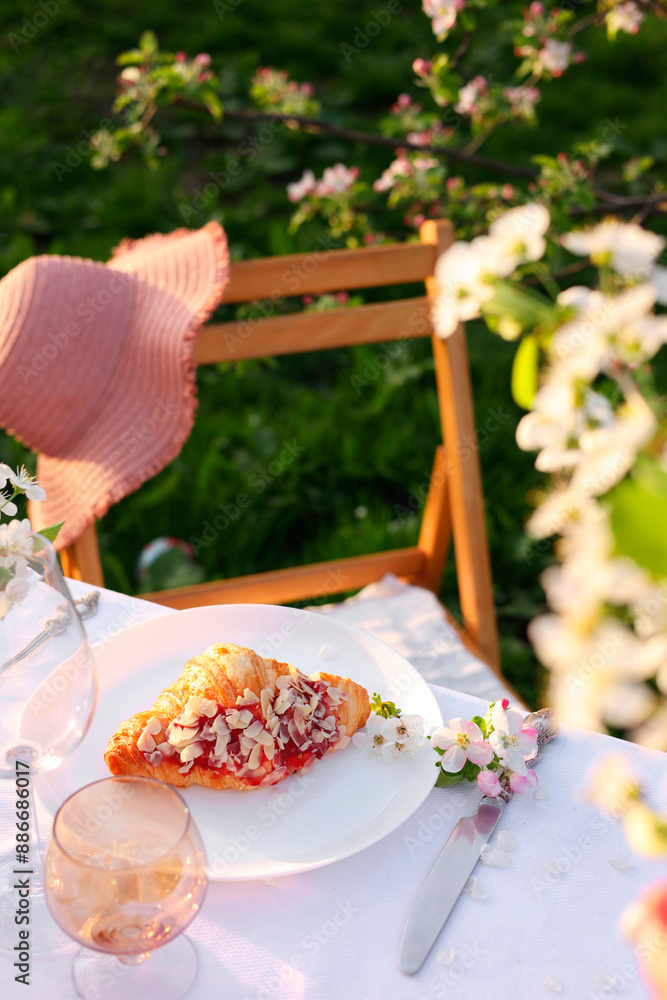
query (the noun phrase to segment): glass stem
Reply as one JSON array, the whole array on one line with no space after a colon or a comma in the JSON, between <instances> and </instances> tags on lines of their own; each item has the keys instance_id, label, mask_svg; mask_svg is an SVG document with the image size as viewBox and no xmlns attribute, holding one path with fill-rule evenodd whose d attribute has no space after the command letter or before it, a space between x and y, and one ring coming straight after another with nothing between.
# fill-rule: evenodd
<instances>
[{"instance_id":1,"label":"glass stem","mask_svg":"<svg viewBox=\"0 0 667 1000\"><path fill-rule=\"evenodd\" d=\"M141 964L147 960L151 954L148 952L132 955L124 955L118 956L118 960L125 965L133 966Z\"/></svg>"}]
</instances>

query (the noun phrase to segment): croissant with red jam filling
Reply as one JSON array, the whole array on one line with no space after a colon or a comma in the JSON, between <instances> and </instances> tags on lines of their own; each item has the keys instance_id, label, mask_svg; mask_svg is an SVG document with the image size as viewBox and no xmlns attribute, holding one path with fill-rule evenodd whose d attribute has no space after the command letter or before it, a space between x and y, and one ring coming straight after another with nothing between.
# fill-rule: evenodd
<instances>
[{"instance_id":1,"label":"croissant with red jam filling","mask_svg":"<svg viewBox=\"0 0 667 1000\"><path fill-rule=\"evenodd\" d=\"M222 643L189 660L179 678L159 695L150 711L139 712L123 723L111 738L104 756L107 766L113 775L134 774L149 776L179 787L197 784L212 788L248 790L275 784L294 773L304 773L326 753L344 748L356 730L366 723L370 710L367 690L349 679L321 672L308 677L289 664L261 657L251 649Z\"/></svg>"}]
</instances>

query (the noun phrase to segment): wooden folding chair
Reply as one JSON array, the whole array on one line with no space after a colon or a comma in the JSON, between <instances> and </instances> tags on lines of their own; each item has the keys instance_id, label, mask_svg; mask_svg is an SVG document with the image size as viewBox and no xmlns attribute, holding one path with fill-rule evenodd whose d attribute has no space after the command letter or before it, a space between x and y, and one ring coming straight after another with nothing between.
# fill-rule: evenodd
<instances>
[{"instance_id":1,"label":"wooden folding chair","mask_svg":"<svg viewBox=\"0 0 667 1000\"><path fill-rule=\"evenodd\" d=\"M326 250L233 263L224 302L233 303L354 288L387 286L424 280L428 295L346 309L273 317L253 322L232 322L205 325L197 339L196 358L199 365L428 336L432 339L443 441L437 448L417 546L178 588L140 596L176 609L219 603L286 603L359 589L389 573L438 593L452 535L453 539L463 626L456 625L463 642L495 671L499 671L497 633L478 455L471 443L476 441L474 416L464 326L447 340L434 337L429 311L437 293L433 272L438 257L453 241L452 225L446 221L426 221L420 229L421 242L347 250ZM60 558L68 576L97 585L104 584L94 524Z\"/></svg>"}]
</instances>

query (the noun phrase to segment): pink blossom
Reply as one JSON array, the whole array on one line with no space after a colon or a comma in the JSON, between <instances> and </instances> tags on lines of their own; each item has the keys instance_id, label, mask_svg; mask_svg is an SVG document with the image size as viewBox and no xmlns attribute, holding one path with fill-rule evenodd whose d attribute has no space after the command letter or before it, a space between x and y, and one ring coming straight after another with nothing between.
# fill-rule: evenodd
<instances>
[{"instance_id":1,"label":"pink blossom","mask_svg":"<svg viewBox=\"0 0 667 1000\"><path fill-rule=\"evenodd\" d=\"M438 36L442 35L449 30L455 25L458 11L464 8L465 4L464 0L423 0L423 10L432 20L432 28L435 35Z\"/></svg>"},{"instance_id":2,"label":"pink blossom","mask_svg":"<svg viewBox=\"0 0 667 1000\"><path fill-rule=\"evenodd\" d=\"M488 88L486 79L482 76L478 75L463 87L459 90L459 99L454 109L461 114L473 114L477 109L477 102L479 97L487 93Z\"/></svg>"},{"instance_id":3,"label":"pink blossom","mask_svg":"<svg viewBox=\"0 0 667 1000\"><path fill-rule=\"evenodd\" d=\"M331 167L326 168L323 173L322 180L316 185L315 194L321 196L344 193L350 189L359 175L359 167L348 167L341 163L339 163Z\"/></svg>"},{"instance_id":4,"label":"pink blossom","mask_svg":"<svg viewBox=\"0 0 667 1000\"><path fill-rule=\"evenodd\" d=\"M512 791L519 794L537 786L538 782L538 778L534 770L530 769L526 769L526 775L518 774L514 772L510 772L510 786Z\"/></svg>"},{"instance_id":5,"label":"pink blossom","mask_svg":"<svg viewBox=\"0 0 667 1000\"><path fill-rule=\"evenodd\" d=\"M175 62L183 62L187 61L187 57L186 53L182 51L175 52L174 58Z\"/></svg>"},{"instance_id":6,"label":"pink blossom","mask_svg":"<svg viewBox=\"0 0 667 1000\"><path fill-rule=\"evenodd\" d=\"M538 55L542 68L551 72L554 77L559 77L568 66L572 56L572 46L570 42L563 42L550 38L545 41L544 46L540 51Z\"/></svg>"},{"instance_id":7,"label":"pink blossom","mask_svg":"<svg viewBox=\"0 0 667 1000\"><path fill-rule=\"evenodd\" d=\"M412 165L405 155L401 155L394 160L383 172L380 178L374 182L373 189L377 192L382 192L390 190L395 184L398 178L410 176L413 172Z\"/></svg>"},{"instance_id":8,"label":"pink blossom","mask_svg":"<svg viewBox=\"0 0 667 1000\"><path fill-rule=\"evenodd\" d=\"M294 203L300 201L315 191L316 187L316 183L314 174L310 169L306 169L300 180L291 184L287 184L288 199Z\"/></svg>"},{"instance_id":9,"label":"pink blossom","mask_svg":"<svg viewBox=\"0 0 667 1000\"><path fill-rule=\"evenodd\" d=\"M540 94L538 88L525 85L514 87L508 87L503 90L504 95L510 103L512 110L515 114L530 114L534 108L535 104L540 100Z\"/></svg>"},{"instance_id":10,"label":"pink blossom","mask_svg":"<svg viewBox=\"0 0 667 1000\"><path fill-rule=\"evenodd\" d=\"M520 775L526 775L527 771L525 760L534 754L536 750L536 731L531 727L525 727L529 732L524 731L522 716L519 712L509 709L508 699L503 699L494 704L492 711L492 721L494 730L489 737L489 741L496 754L507 769L515 772Z\"/></svg>"},{"instance_id":11,"label":"pink blossom","mask_svg":"<svg viewBox=\"0 0 667 1000\"><path fill-rule=\"evenodd\" d=\"M477 776L478 786L485 795L491 797L497 797L502 792L502 787L494 772L484 768Z\"/></svg>"},{"instance_id":12,"label":"pink blossom","mask_svg":"<svg viewBox=\"0 0 667 1000\"><path fill-rule=\"evenodd\" d=\"M194 57L194 61L195 65L205 68L209 66L211 62L211 58L210 54L206 53L199 53Z\"/></svg>"},{"instance_id":13,"label":"pink blossom","mask_svg":"<svg viewBox=\"0 0 667 1000\"><path fill-rule=\"evenodd\" d=\"M414 60L412 67L414 73L421 78L425 78L430 75L433 69L433 62L422 58L418 58Z\"/></svg>"},{"instance_id":14,"label":"pink blossom","mask_svg":"<svg viewBox=\"0 0 667 1000\"><path fill-rule=\"evenodd\" d=\"M485 742L482 732L476 724L461 718L450 719L448 726L437 730L432 737L431 741L433 746L444 751L441 762L443 769L451 773L456 773L461 771L467 759L480 766L487 765L493 758L493 752L489 744Z\"/></svg>"}]
</instances>

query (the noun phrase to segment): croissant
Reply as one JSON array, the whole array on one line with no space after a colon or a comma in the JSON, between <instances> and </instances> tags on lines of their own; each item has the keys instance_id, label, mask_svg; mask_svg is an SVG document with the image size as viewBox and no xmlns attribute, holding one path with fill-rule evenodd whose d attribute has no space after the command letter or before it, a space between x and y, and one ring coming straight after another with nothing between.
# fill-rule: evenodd
<instances>
[{"instance_id":1,"label":"croissant","mask_svg":"<svg viewBox=\"0 0 667 1000\"><path fill-rule=\"evenodd\" d=\"M308 677L289 664L262 657L250 649L231 644L214 645L187 662L179 678L159 695L150 711L138 712L123 723L111 738L104 756L111 774L141 774L181 787L197 784L212 788L245 790L272 785L295 773L303 773L327 752L346 747L355 731L366 723L370 710L367 690L349 679L326 673L316 673Z\"/></svg>"}]
</instances>

